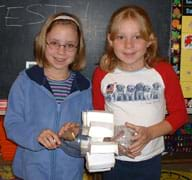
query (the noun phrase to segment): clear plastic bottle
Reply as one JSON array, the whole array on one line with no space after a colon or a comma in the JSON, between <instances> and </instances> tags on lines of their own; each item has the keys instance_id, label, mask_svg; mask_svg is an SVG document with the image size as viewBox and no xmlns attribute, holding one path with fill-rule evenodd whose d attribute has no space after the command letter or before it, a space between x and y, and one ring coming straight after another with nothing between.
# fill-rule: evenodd
<instances>
[{"instance_id":1,"label":"clear plastic bottle","mask_svg":"<svg viewBox=\"0 0 192 180\"><path fill-rule=\"evenodd\" d=\"M86 128L81 129L83 128L78 127L78 131L70 130L66 131L62 136L61 140L61 144L60 148L67 154L74 157L81 158L79 157L84 157L88 151L89 146L91 137L90 137L84 133L86 130Z\"/></svg>"}]
</instances>

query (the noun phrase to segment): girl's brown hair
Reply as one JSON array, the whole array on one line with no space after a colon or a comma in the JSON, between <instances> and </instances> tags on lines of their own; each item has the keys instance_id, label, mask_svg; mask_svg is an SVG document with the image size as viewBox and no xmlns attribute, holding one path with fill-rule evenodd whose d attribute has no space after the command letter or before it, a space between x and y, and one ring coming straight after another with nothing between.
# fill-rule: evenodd
<instances>
[{"instance_id":1,"label":"girl's brown hair","mask_svg":"<svg viewBox=\"0 0 192 180\"><path fill-rule=\"evenodd\" d=\"M50 16L43 25L40 31L37 35L34 42L34 53L35 59L38 65L42 67L47 66L49 66L49 64L45 56L46 41L47 35L55 25L61 24L64 25L69 24L73 26L77 29L79 40L77 53L75 59L70 66L70 69L75 71L82 70L85 66L86 62L85 61L85 45L83 33L80 21L79 20L76 16L66 13L57 13L57 14ZM58 18L60 17L67 17L65 18Z\"/></svg>"},{"instance_id":2,"label":"girl's brown hair","mask_svg":"<svg viewBox=\"0 0 192 180\"><path fill-rule=\"evenodd\" d=\"M118 27L119 25L122 21L132 19L130 20L135 20L140 24L141 30L140 28L140 33L143 39L149 42L150 41L151 43L149 47L148 46L147 51L144 57L146 67L147 66L152 67L154 63L158 58L156 60L157 54L157 49L158 47L157 42L157 38L152 28L152 24L150 19L146 11L142 8L134 5L129 5L131 6L126 6L121 8L114 12L110 20L108 27L107 36L109 36L112 41L113 41L115 36L118 32ZM106 52L103 56L100 61L100 67L105 71L109 72L113 71L118 64L118 59L115 55L112 46L108 43L110 42L106 41Z\"/></svg>"}]
</instances>

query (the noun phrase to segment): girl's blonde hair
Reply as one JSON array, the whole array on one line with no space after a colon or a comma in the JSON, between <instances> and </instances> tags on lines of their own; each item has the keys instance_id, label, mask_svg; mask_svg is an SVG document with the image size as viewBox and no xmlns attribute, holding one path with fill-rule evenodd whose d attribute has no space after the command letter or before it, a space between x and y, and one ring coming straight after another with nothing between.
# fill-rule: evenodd
<instances>
[{"instance_id":1,"label":"girl's blonde hair","mask_svg":"<svg viewBox=\"0 0 192 180\"><path fill-rule=\"evenodd\" d=\"M77 29L79 40L78 44L78 48L77 53L74 60L70 66L69 68L72 70L76 71L81 70L85 67L86 62L85 61L85 45L83 33L80 21L79 20L76 16L66 13L57 13L57 14L50 16L43 25L40 31L37 35L34 42L34 53L35 59L38 65L41 67L49 66L49 64L45 56L45 51L47 40L47 34L51 31L53 27L59 24L64 25L68 25L68 24L72 25L75 29Z\"/></svg>"},{"instance_id":2,"label":"girl's blonde hair","mask_svg":"<svg viewBox=\"0 0 192 180\"><path fill-rule=\"evenodd\" d=\"M147 51L144 57L146 67L147 66L148 66L152 67L156 58L158 45L157 44L157 38L152 28L152 24L150 19L148 15L145 10L140 7L133 5L129 5L131 6L126 6L121 8L114 12L110 20L108 27L107 36L109 35L109 36L112 42L114 40L115 36L118 32L118 28L120 23L125 20L129 20L129 19L137 21L140 25L141 29L140 30L140 34L144 40L149 41L151 42L150 46L147 49ZM118 64L118 59L115 55L113 49L113 47L108 43L110 42L106 41L106 52L102 57L100 61L100 67L105 71L109 72L113 71Z\"/></svg>"}]
</instances>

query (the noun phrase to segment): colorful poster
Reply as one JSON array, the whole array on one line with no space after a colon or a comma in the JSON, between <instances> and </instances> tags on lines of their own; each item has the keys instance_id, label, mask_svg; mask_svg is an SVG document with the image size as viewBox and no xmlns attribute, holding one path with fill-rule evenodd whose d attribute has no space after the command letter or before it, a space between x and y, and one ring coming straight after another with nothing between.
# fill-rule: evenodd
<instances>
[{"instance_id":1,"label":"colorful poster","mask_svg":"<svg viewBox=\"0 0 192 180\"><path fill-rule=\"evenodd\" d=\"M172 16L171 47L171 62L174 68L180 79L180 81L183 92L188 110L189 113L191 113L192 105L192 0L173 0L172 3Z\"/></svg>"}]
</instances>

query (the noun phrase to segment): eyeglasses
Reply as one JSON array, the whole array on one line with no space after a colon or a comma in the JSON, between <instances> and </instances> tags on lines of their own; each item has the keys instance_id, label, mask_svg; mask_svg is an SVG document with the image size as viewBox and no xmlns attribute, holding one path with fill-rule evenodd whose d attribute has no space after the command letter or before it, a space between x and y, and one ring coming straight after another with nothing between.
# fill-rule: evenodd
<instances>
[{"instance_id":1,"label":"eyeglasses","mask_svg":"<svg viewBox=\"0 0 192 180\"><path fill-rule=\"evenodd\" d=\"M64 47L65 50L69 52L74 52L76 50L78 46L72 43L61 44L57 41L49 41L51 42L46 42L46 43L51 49L55 50L59 50L61 48L59 47Z\"/></svg>"}]
</instances>

